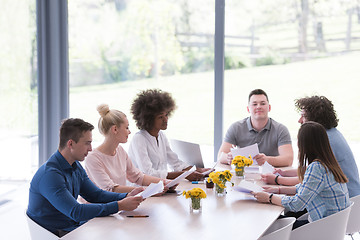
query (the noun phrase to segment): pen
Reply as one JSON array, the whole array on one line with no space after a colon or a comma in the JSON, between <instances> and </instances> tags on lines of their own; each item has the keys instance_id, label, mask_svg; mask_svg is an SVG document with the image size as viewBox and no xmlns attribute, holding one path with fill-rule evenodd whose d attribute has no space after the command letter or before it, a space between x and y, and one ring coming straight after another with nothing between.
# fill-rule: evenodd
<instances>
[{"instance_id":1,"label":"pen","mask_svg":"<svg viewBox=\"0 0 360 240\"><path fill-rule=\"evenodd\" d=\"M200 184L204 182L202 181L193 181L190 183L195 184Z\"/></svg>"},{"instance_id":2,"label":"pen","mask_svg":"<svg viewBox=\"0 0 360 240\"><path fill-rule=\"evenodd\" d=\"M148 215L130 215L126 217L135 218L145 218L150 216Z\"/></svg>"}]
</instances>

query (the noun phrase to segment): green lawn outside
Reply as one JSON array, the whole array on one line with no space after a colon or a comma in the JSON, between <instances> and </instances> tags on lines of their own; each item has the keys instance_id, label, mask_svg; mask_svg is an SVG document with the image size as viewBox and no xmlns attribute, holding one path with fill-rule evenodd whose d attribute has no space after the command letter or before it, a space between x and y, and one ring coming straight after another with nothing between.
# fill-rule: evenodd
<instances>
[{"instance_id":1,"label":"green lawn outside","mask_svg":"<svg viewBox=\"0 0 360 240\"><path fill-rule=\"evenodd\" d=\"M268 93L272 110L269 115L276 120L284 124L289 128L292 138L296 139L297 132L299 125L297 121L299 116L294 107L294 99L315 94L324 95L333 101L340 120L338 127L349 141L359 142L360 127L358 121L360 114L358 110L360 106L359 90L360 70L359 66L360 58L360 52L350 54L282 65L267 66L225 71L224 124L224 133L232 122L248 116L246 108L248 93L255 88L262 88ZM159 88L172 93L177 103L178 107L170 120L167 134L169 138L176 138L208 145L213 145L214 72L210 72L171 76L154 79L148 79L112 84L70 88L70 117L80 117L96 125L99 117L95 107L101 103L107 103L112 108L118 109L127 114L130 121L130 128L134 134L137 130L129 111L132 100L140 90L151 88ZM96 129L94 135L94 140L99 142L102 138Z\"/></svg>"}]
</instances>

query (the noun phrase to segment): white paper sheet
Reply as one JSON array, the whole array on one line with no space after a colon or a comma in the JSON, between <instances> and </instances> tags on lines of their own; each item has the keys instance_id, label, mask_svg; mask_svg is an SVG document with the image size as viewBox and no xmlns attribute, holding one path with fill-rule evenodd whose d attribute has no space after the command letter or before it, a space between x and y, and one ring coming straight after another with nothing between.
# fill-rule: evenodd
<instances>
[{"instance_id":1,"label":"white paper sheet","mask_svg":"<svg viewBox=\"0 0 360 240\"><path fill-rule=\"evenodd\" d=\"M262 171L261 169L262 174L271 173L275 172L274 171L274 167L266 161L265 162L262 166Z\"/></svg>"},{"instance_id":2,"label":"white paper sheet","mask_svg":"<svg viewBox=\"0 0 360 240\"><path fill-rule=\"evenodd\" d=\"M260 186L254 183L244 180L237 185L232 188L237 191L246 193L257 192L262 192L263 190L264 189Z\"/></svg>"},{"instance_id":3,"label":"white paper sheet","mask_svg":"<svg viewBox=\"0 0 360 240\"><path fill-rule=\"evenodd\" d=\"M256 142L255 144L242 148L232 148L231 151L233 157L238 156L243 156L248 158L250 154L252 158L257 155L259 154L259 150L258 145ZM253 159L253 164L257 164L256 160Z\"/></svg>"},{"instance_id":4,"label":"white paper sheet","mask_svg":"<svg viewBox=\"0 0 360 240\"><path fill-rule=\"evenodd\" d=\"M266 161L265 162L262 166L261 168L261 172L262 174L273 173L275 169L273 166ZM279 173L274 174L277 175L279 175Z\"/></svg>"},{"instance_id":5,"label":"white paper sheet","mask_svg":"<svg viewBox=\"0 0 360 240\"><path fill-rule=\"evenodd\" d=\"M163 192L164 190L164 186L163 181L159 181L159 182L155 184L156 183L151 183L145 190L137 194L136 196L142 196L143 198L147 198L159 193Z\"/></svg>"},{"instance_id":6,"label":"white paper sheet","mask_svg":"<svg viewBox=\"0 0 360 240\"><path fill-rule=\"evenodd\" d=\"M180 183L180 181L184 179L189 175L195 171L196 169L195 164L191 169L183 173L176 178L166 185L166 187L170 187L169 188L176 185L176 184Z\"/></svg>"}]
</instances>

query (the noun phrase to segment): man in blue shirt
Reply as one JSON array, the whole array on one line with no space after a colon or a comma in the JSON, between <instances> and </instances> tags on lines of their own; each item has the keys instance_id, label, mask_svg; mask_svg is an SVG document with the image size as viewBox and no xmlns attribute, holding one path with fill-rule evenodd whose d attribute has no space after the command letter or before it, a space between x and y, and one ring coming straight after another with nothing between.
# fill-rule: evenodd
<instances>
[{"instance_id":1,"label":"man in blue shirt","mask_svg":"<svg viewBox=\"0 0 360 240\"><path fill-rule=\"evenodd\" d=\"M130 211L136 209L143 200L142 196L134 197L143 189L138 187L128 194L124 193L117 193L104 191L95 186L88 177L85 171L79 162L83 160L92 149L92 131L94 128L91 124L79 119L66 119L60 128L60 138L59 149L38 170L31 181L29 195L29 203L27 211L27 215L37 223L60 237L78 227L90 219L100 216L106 216L122 210ZM80 204L77 200L79 195L92 204Z\"/></svg>"},{"instance_id":2,"label":"man in blue shirt","mask_svg":"<svg viewBox=\"0 0 360 240\"><path fill-rule=\"evenodd\" d=\"M312 96L310 97L306 97L296 100L295 104L297 108L301 113L300 118L298 122L302 124L305 122L310 121L318 122L325 127L330 143L333 152L342 170L348 179L347 186L349 192L349 196L352 197L356 196L360 194L360 184L358 168L355 161L353 153L346 140L339 130L336 128L338 124L338 119L332 103L332 102L323 96Z\"/></svg>"},{"instance_id":3,"label":"man in blue shirt","mask_svg":"<svg viewBox=\"0 0 360 240\"><path fill-rule=\"evenodd\" d=\"M312 96L301 98L296 100L295 105L301 115L298 121L301 125L302 124L308 121L313 121L319 123L325 127L327 133L331 148L336 159L342 170L348 179L347 186L350 198L360 194L360 182L358 168L352 151L345 138L337 128L338 124L338 119L332 102L323 96ZM262 176L263 181L269 184L273 184L292 185L298 183L297 170L295 169L282 171L284 173L278 172L283 176L277 176L274 174L266 174ZM291 177L291 181L289 177Z\"/></svg>"}]
</instances>

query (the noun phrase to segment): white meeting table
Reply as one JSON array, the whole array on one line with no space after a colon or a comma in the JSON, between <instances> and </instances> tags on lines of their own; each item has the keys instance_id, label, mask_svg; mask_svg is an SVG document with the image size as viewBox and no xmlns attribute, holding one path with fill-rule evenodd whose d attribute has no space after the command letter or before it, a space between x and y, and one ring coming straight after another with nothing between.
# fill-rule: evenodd
<instances>
[{"instance_id":1,"label":"white meeting table","mask_svg":"<svg viewBox=\"0 0 360 240\"><path fill-rule=\"evenodd\" d=\"M65 236L61 239L78 239L95 240L104 239L108 240L117 239L141 239L152 240L175 239L225 239L227 238L253 240L258 239L278 217L284 209L281 207L269 204L260 203L255 200L252 195L238 192L228 187L226 196L222 197L215 196L215 189L206 189L205 183L193 184L185 179L177 188L178 191L189 190L195 187L199 187L205 190L208 198L202 199L202 213L190 213L189 206L189 199L171 192L159 197L151 197L145 200L135 211L129 212L124 212L106 217L102 217L94 218ZM143 218L133 218L125 217L128 215L149 215L149 217ZM238 183L241 179L234 177L231 181ZM251 178L250 175L246 175L246 179ZM259 179L255 176L253 179Z\"/></svg>"}]
</instances>

